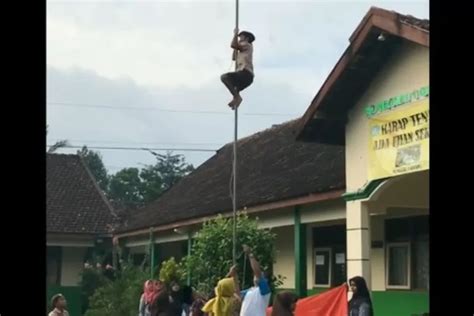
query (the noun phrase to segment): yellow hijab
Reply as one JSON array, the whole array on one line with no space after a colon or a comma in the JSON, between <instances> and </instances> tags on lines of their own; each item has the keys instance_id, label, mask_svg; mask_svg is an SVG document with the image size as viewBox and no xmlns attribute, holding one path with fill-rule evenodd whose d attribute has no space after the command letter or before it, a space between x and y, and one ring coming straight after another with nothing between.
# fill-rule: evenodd
<instances>
[{"instance_id":1,"label":"yellow hijab","mask_svg":"<svg viewBox=\"0 0 474 316\"><path fill-rule=\"evenodd\" d=\"M203 312L210 313L214 316L230 316L232 313L232 309L233 297L235 290L234 282L233 278L224 278L218 282L215 292L216 297L208 301L202 309Z\"/></svg>"}]
</instances>

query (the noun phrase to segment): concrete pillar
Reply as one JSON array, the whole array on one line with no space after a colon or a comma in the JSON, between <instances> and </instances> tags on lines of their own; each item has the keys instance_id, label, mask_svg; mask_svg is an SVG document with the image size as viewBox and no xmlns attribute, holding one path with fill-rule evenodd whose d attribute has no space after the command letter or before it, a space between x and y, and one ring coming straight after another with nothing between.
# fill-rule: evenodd
<instances>
[{"instance_id":1,"label":"concrete pillar","mask_svg":"<svg viewBox=\"0 0 474 316\"><path fill-rule=\"evenodd\" d=\"M306 224L302 224L301 221L300 211L299 207L295 207L294 220L294 224L295 256L295 286L296 294L300 297L305 297L307 294L307 285L306 258L307 260L306 251L306 240L307 236L306 231Z\"/></svg>"},{"instance_id":2,"label":"concrete pillar","mask_svg":"<svg viewBox=\"0 0 474 316\"><path fill-rule=\"evenodd\" d=\"M360 276L364 277L370 289L371 287L371 278L370 255L371 244L370 229L370 217L367 205L359 200L347 202L346 213L346 221L347 255L347 275L349 279L355 276Z\"/></svg>"},{"instance_id":3,"label":"concrete pillar","mask_svg":"<svg viewBox=\"0 0 474 316\"><path fill-rule=\"evenodd\" d=\"M372 241L382 242L382 244L371 249L371 275L372 283L371 281L373 291L385 291L385 220L384 216L379 215L377 216L372 216L370 225L371 231Z\"/></svg>"}]
</instances>

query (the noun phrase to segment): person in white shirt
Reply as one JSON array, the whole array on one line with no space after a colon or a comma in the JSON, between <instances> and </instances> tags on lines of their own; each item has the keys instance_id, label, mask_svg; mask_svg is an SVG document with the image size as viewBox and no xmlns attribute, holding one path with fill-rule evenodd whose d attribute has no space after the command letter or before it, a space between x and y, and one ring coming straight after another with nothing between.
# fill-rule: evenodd
<instances>
[{"instance_id":1,"label":"person in white shirt","mask_svg":"<svg viewBox=\"0 0 474 316\"><path fill-rule=\"evenodd\" d=\"M237 68L235 72L230 72L222 75L221 80L233 96L232 100L228 105L233 109L239 106L242 101L240 94L240 92L252 84L254 79L253 58L253 46L252 44L256 37L251 32L243 31L239 33L238 29L235 29L233 39L231 43L231 46L234 50L233 60L236 60Z\"/></svg>"},{"instance_id":2,"label":"person in white shirt","mask_svg":"<svg viewBox=\"0 0 474 316\"><path fill-rule=\"evenodd\" d=\"M51 301L53 309L54 310L49 313L49 316L69 316L69 314L67 310L66 311L67 303L65 297L61 294L57 294L53 296Z\"/></svg>"},{"instance_id":3,"label":"person in white shirt","mask_svg":"<svg viewBox=\"0 0 474 316\"><path fill-rule=\"evenodd\" d=\"M266 310L268 306L270 301L271 291L270 286L268 280L264 276L259 263L254 256L251 251L250 247L244 244L243 249L249 259L254 275L254 286L248 289L241 292L242 302L240 316L266 316Z\"/></svg>"}]
</instances>

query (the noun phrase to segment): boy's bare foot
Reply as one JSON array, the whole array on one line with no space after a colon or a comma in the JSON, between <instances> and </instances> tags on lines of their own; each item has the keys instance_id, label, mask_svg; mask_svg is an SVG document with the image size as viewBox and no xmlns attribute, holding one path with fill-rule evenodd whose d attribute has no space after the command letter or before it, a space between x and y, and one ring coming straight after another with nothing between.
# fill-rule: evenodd
<instances>
[{"instance_id":1,"label":"boy's bare foot","mask_svg":"<svg viewBox=\"0 0 474 316\"><path fill-rule=\"evenodd\" d=\"M242 101L242 97L241 99L240 95L238 95L233 98L233 99L228 105L233 109L237 108L241 103Z\"/></svg>"}]
</instances>

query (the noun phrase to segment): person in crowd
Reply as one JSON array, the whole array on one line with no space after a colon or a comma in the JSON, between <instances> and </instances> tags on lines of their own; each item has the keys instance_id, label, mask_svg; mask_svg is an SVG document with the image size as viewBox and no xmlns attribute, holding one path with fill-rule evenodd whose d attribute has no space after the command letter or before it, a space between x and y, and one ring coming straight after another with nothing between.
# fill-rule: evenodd
<instances>
[{"instance_id":1,"label":"person in crowd","mask_svg":"<svg viewBox=\"0 0 474 316\"><path fill-rule=\"evenodd\" d=\"M268 307L270 301L271 291L268 280L264 276L259 263L252 252L251 248L247 245L243 245L243 250L249 259L254 276L253 283L254 281L254 286L241 292L242 302L240 316L265 316L267 307Z\"/></svg>"},{"instance_id":2,"label":"person in crowd","mask_svg":"<svg viewBox=\"0 0 474 316\"><path fill-rule=\"evenodd\" d=\"M172 281L170 284L170 302L168 310L168 316L181 316L183 311L183 295L181 287L177 281Z\"/></svg>"},{"instance_id":3,"label":"person in crowd","mask_svg":"<svg viewBox=\"0 0 474 316\"><path fill-rule=\"evenodd\" d=\"M153 303L155 299L157 294L156 287L153 280L147 280L144 284L144 288L143 293L141 296L139 306L139 316L151 316L150 307L152 303Z\"/></svg>"},{"instance_id":4,"label":"person in crowd","mask_svg":"<svg viewBox=\"0 0 474 316\"><path fill-rule=\"evenodd\" d=\"M182 307L185 315L188 316L189 316L190 310L190 308L194 300L194 292L192 287L188 285L186 285L182 287L182 302L183 306Z\"/></svg>"},{"instance_id":5,"label":"person in crowd","mask_svg":"<svg viewBox=\"0 0 474 316\"><path fill-rule=\"evenodd\" d=\"M350 289L353 294L348 307L349 316L374 316L372 300L371 299L367 284L364 278L359 276L357 276L350 279L349 282Z\"/></svg>"},{"instance_id":6,"label":"person in crowd","mask_svg":"<svg viewBox=\"0 0 474 316\"><path fill-rule=\"evenodd\" d=\"M296 310L296 305L298 298L296 294L288 291L284 291L277 294L274 300L272 311L272 316L294 316L295 308Z\"/></svg>"},{"instance_id":7,"label":"person in crowd","mask_svg":"<svg viewBox=\"0 0 474 316\"><path fill-rule=\"evenodd\" d=\"M238 296L240 292L236 266L232 266L229 272L224 279L221 279L218 283L215 289L215 297L211 299L203 306L202 311L206 313L210 316L231 316L233 311L235 300Z\"/></svg>"},{"instance_id":8,"label":"person in crowd","mask_svg":"<svg viewBox=\"0 0 474 316\"><path fill-rule=\"evenodd\" d=\"M206 303L206 301L204 297L196 295L194 299L192 305L191 303L190 309L189 316L207 316L208 314L202 311L202 310Z\"/></svg>"},{"instance_id":9,"label":"person in crowd","mask_svg":"<svg viewBox=\"0 0 474 316\"><path fill-rule=\"evenodd\" d=\"M62 294L56 294L52 297L51 302L51 304L53 309L49 314L49 316L69 316L69 314L67 310L66 311L67 303L67 302L65 298Z\"/></svg>"},{"instance_id":10,"label":"person in crowd","mask_svg":"<svg viewBox=\"0 0 474 316\"><path fill-rule=\"evenodd\" d=\"M170 303L170 297L168 292L163 282L159 281L153 281L154 287L156 294L150 306L150 312L151 316L168 316L168 312Z\"/></svg>"}]
</instances>

